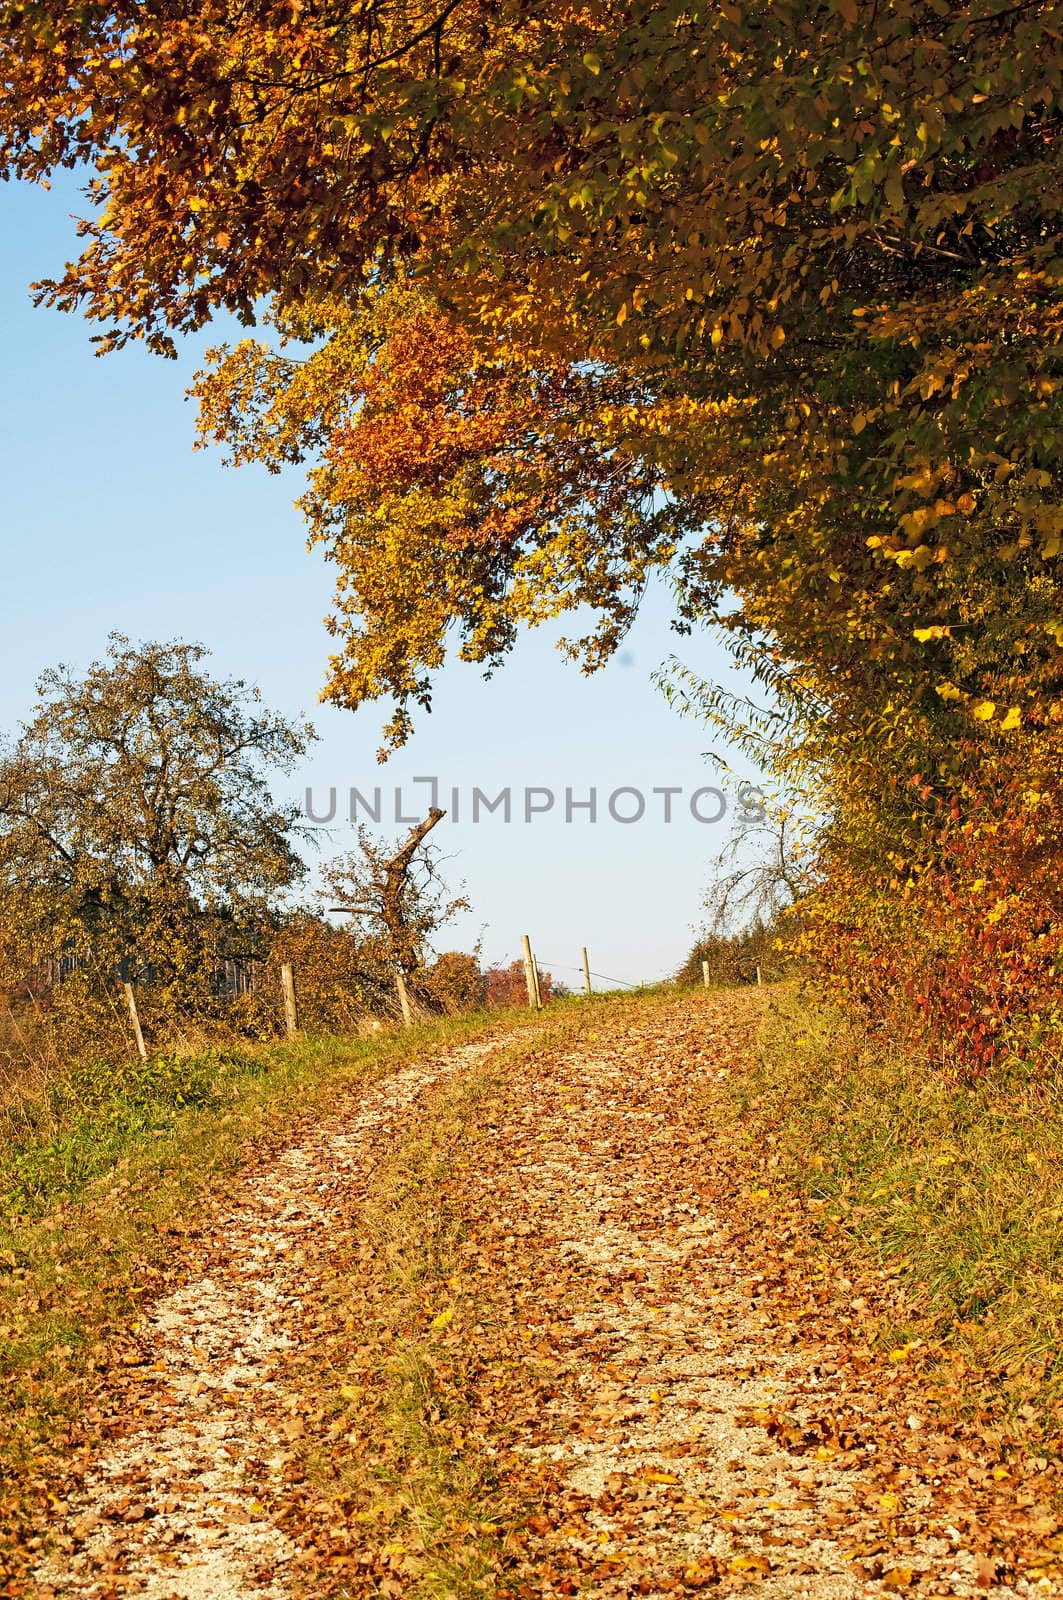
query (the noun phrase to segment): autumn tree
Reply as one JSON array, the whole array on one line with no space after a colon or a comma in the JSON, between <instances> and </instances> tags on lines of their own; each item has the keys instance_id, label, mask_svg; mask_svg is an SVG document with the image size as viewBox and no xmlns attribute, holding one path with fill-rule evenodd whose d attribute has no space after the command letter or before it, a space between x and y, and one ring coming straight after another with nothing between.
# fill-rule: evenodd
<instances>
[{"instance_id":1,"label":"autumn tree","mask_svg":"<svg viewBox=\"0 0 1063 1600\"><path fill-rule=\"evenodd\" d=\"M645 510L662 488L709 531L688 553L690 610L700 617L741 596L731 626L767 632L787 659L824 664L839 696L954 694L961 714L1002 720L1058 683L1058 270L1060 64L1053 4L940 6L908 0L877 8L770 0L748 7L641 2L623 13L588 5L385 4L354 12L277 0L70 8L53 2L0 12L1 148L9 170L38 179L65 162L92 168L86 253L42 293L101 322L105 343L141 336L160 349L223 306L249 320L267 296L280 332L329 344L314 384L242 351L222 359L238 448L255 454L259 380L280 391L286 450L317 449L335 470L315 487L339 573L341 653L330 691L345 704L388 693L421 699L447 624L458 625L474 658L491 661L520 621L590 601L612 607L612 644L648 569L674 555ZM494 416L512 404L551 464L581 436L603 461L628 463L625 541L567 473L519 474L511 501ZM380 354L389 402L352 430L350 406L332 406L330 374L346 398ZM366 528L361 478L382 449L393 459L384 515ZM401 289L411 269L427 302L405 307L402 330L381 332L375 307ZM405 593L404 609L380 600L413 552L431 560L434 580ZM433 339L441 344L423 397L419 367ZM531 516L536 540L515 550L510 517L524 531Z\"/></svg>"},{"instance_id":2,"label":"autumn tree","mask_svg":"<svg viewBox=\"0 0 1063 1600\"><path fill-rule=\"evenodd\" d=\"M494 966L487 968L484 975L486 984L486 1003L489 1008L507 1008L527 1005L527 977L524 961L519 959L506 966ZM563 986L554 983L551 973L539 970L539 989L544 1005L564 992Z\"/></svg>"},{"instance_id":3,"label":"autumn tree","mask_svg":"<svg viewBox=\"0 0 1063 1600\"><path fill-rule=\"evenodd\" d=\"M428 842L428 836L446 813L434 807L424 819L414 825L397 847L374 837L364 826L359 829L359 849L331 860L323 869L323 903L330 912L353 916L368 948L376 953L376 959L394 973L403 1010L408 1006L410 992L431 984L427 970L430 941L435 933L470 905L464 895L451 896L442 876L440 857Z\"/></svg>"},{"instance_id":4,"label":"autumn tree","mask_svg":"<svg viewBox=\"0 0 1063 1600\"><path fill-rule=\"evenodd\" d=\"M83 257L44 293L101 321L107 341L140 335L160 348L222 306L246 318L270 295L282 330L338 335L330 356L343 381L380 347L376 328L345 325L413 268L441 318L463 378L420 410L426 439L453 424L499 354L530 387L551 367L613 374L621 390L590 416L591 438L609 453L637 437L644 485L663 482L713 522L691 564L701 605L716 605L728 582L743 595L749 627L773 624L790 654L830 648L832 664L955 686L966 705L1013 708L982 691L1013 645L1055 675L1059 506L1055 485L1059 292L1055 258L1060 80L1052 4L864 7L772 0L743 8L642 2L616 15L596 6L383 5L352 13L286 0L71 9L54 3L3 7L3 152L11 170L38 179L62 163L90 162L93 202ZM487 535L488 570L451 592L426 585L409 603L466 623L475 639L505 628L490 600L509 588L507 540ZM556 602L556 574L600 557L594 522L543 551L522 585L528 612ZM352 618L356 670L334 677L339 698L411 688L400 668L362 659ZM343 457L321 386L302 391L297 418ZM363 582L358 542L337 539L341 595ZM424 339L414 339L398 390L413 398ZM375 562L398 573L381 524ZM434 463L438 484L454 478L446 461ZM575 402L564 429L589 420ZM231 375L241 411L243 363Z\"/></svg>"},{"instance_id":5,"label":"autumn tree","mask_svg":"<svg viewBox=\"0 0 1063 1600\"><path fill-rule=\"evenodd\" d=\"M242 947L276 895L298 881L306 870L296 848L299 831L296 809L274 801L270 775L289 770L304 752L313 733L263 709L258 692L239 680L213 678L204 665L208 652L200 645L173 642L138 645L114 634L105 657L81 676L65 666L46 672L38 683L39 704L0 763L0 892L7 961L30 970L43 962L84 968L101 981L148 976L178 1004L209 988L214 958L227 946Z\"/></svg>"},{"instance_id":6,"label":"autumn tree","mask_svg":"<svg viewBox=\"0 0 1063 1600\"><path fill-rule=\"evenodd\" d=\"M424 974L423 992L432 1004L449 1016L483 1009L487 1002L487 979L475 954L456 951L445 951L439 955Z\"/></svg>"},{"instance_id":7,"label":"autumn tree","mask_svg":"<svg viewBox=\"0 0 1063 1600\"><path fill-rule=\"evenodd\" d=\"M827 880L869 882L903 949L906 895L940 908L945 881L971 912L1007 836L1035 842L1063 754L1060 415L1061 7L1055 3L768 0L746 5L514 3L383 4L339 11L316 0L182 0L76 8L48 0L0 6L0 155L11 172L39 180L63 164L87 167L90 193L84 253L40 293L97 321L103 348L136 336L162 351L224 307L249 323L266 306L268 336L222 348L199 386L204 428L242 459L309 462L309 523L337 568L336 653L327 692L342 705L393 696L389 743L403 739L449 643L490 669L522 626L590 604L603 624L581 653L592 668L617 644L654 569L679 580L678 626L717 621L794 716L785 766L822 785ZM1015 929L1056 917L1040 890L1009 881L1024 908ZM968 827L982 840L977 864L959 840ZM930 821L956 811L958 834ZM1037 944L1038 973L1056 958Z\"/></svg>"}]
</instances>

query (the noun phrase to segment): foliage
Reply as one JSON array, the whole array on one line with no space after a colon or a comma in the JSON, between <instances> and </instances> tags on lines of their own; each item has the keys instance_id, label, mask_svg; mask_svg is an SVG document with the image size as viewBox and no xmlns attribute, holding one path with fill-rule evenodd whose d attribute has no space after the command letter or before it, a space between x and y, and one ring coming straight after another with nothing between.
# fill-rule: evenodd
<instances>
[{"instance_id":1,"label":"foliage","mask_svg":"<svg viewBox=\"0 0 1063 1600\"><path fill-rule=\"evenodd\" d=\"M487 977L483 972L475 955L452 951L441 953L422 976L418 992L431 1006L447 1015L456 1015L466 1012L483 1010L487 1003Z\"/></svg>"},{"instance_id":2,"label":"foliage","mask_svg":"<svg viewBox=\"0 0 1063 1600\"><path fill-rule=\"evenodd\" d=\"M1028 4L759 0L750 6L642 0L624 10L551 0L533 7L455 0L425 11L391 0L360 12L281 0L76 7L9 0L0 10L0 161L30 179L78 162L92 169L85 253L40 295L98 321L104 348L139 336L159 351L224 307L248 322L265 306L268 337L220 350L198 386L205 435L227 441L238 460L311 461L307 515L337 569L336 654L326 692L343 705L393 695L388 745L402 740L452 637L466 657L493 667L521 626L589 604L601 621L581 656L593 668L618 642L654 569L679 578L679 626L717 619L783 702L776 774L814 795L825 836L808 908L821 919L817 951L831 971L893 998L928 913L924 1014L937 1045L956 1036L975 1069L1003 1046L1032 980L1038 1006L1053 967L1056 907L1048 868L1023 884L1024 863L1050 853L1063 720L1059 341L1063 71L1056 0ZM971 1016L937 1000L947 973L973 998ZM999 885L1008 915L983 910L978 884Z\"/></svg>"},{"instance_id":3,"label":"foliage","mask_svg":"<svg viewBox=\"0 0 1063 1600\"><path fill-rule=\"evenodd\" d=\"M1060 72L1051 5L935 7L905 0L882 11L765 0L752 9L643 0L624 16L558 1L529 11L468 1L424 14L393 3L361 16L273 0L236 12L231 3L75 10L53 3L3 12L3 152L10 170L37 178L74 159L95 165L86 252L46 294L103 322L110 342L135 334L160 347L223 305L249 319L262 296L273 296L281 332L326 337L326 359L289 393L290 365L239 351L222 384L247 452L276 459L271 427L257 428L263 397L278 395L284 458L312 445L345 458L325 500L344 517L344 477L385 452L403 489L460 490L468 456L443 447L456 430L492 465L509 404L524 408L532 436L558 437L551 369L603 385L604 414L576 387L560 426L646 462L633 496L660 481L711 526L690 567L702 604L737 589L745 623L768 627L792 660L824 652L860 688L870 672L955 686L973 707L985 707L984 670L1022 665L1057 674L1056 340L1060 302L1053 222L1058 204ZM449 595L431 583L408 595L438 641L437 610L465 618L478 645L506 633L495 599L510 581L506 518L536 516L529 490L485 508L424 525L434 561L454 528L492 515L484 575ZM369 417L354 460L344 441L359 386L382 352L380 382L406 401ZM370 649L342 696L423 685ZM592 498L573 563L579 572L601 555ZM341 586L360 588L360 555L338 540ZM376 320L396 292L403 329L397 346ZM440 342L422 404L413 385L431 341ZM427 300L403 304L404 263L412 263ZM644 533L621 569L664 555ZM575 529L541 553L546 569L562 559ZM398 545L407 540L397 513L386 523Z\"/></svg>"},{"instance_id":4,"label":"foliage","mask_svg":"<svg viewBox=\"0 0 1063 1600\"><path fill-rule=\"evenodd\" d=\"M256 983L257 993L244 1008L251 1017L260 1017L264 1032L273 1033L278 1027L276 997L280 995L280 966L289 962L295 971L300 1027L312 1034L356 1031L368 1016L389 1016L394 1008L394 973L378 941L348 926L337 926L320 913L303 908L286 917L270 938L269 956Z\"/></svg>"},{"instance_id":5,"label":"foliage","mask_svg":"<svg viewBox=\"0 0 1063 1600\"><path fill-rule=\"evenodd\" d=\"M484 352L468 331L417 288L401 283L363 295L351 309L338 300L274 315L281 344L250 341L209 353L216 367L197 382L202 435L228 445L234 462L261 461L272 469L309 456L316 461L302 505L312 537L338 567L336 606L328 626L342 647L332 658L326 697L346 706L389 692L399 702L388 742L400 742L410 729L408 702L431 705L431 673L443 663L451 631L458 630L462 658L493 668L512 647L519 628L585 605L598 617L596 628L567 647L590 668L608 657L632 618L649 572L671 558L690 522L686 509L661 496L663 474L611 420L632 396L628 380L552 358L531 360L517 343L497 340Z\"/></svg>"},{"instance_id":6,"label":"foliage","mask_svg":"<svg viewBox=\"0 0 1063 1600\"><path fill-rule=\"evenodd\" d=\"M765 980L770 981L778 977L784 964L780 956L778 931L758 920L740 931L729 933L710 931L697 938L674 980L681 985L702 985L704 981L703 963L708 963L710 984L748 984L757 982L758 968Z\"/></svg>"},{"instance_id":7,"label":"foliage","mask_svg":"<svg viewBox=\"0 0 1063 1600\"><path fill-rule=\"evenodd\" d=\"M215 681L203 669L204 647L177 643L134 646L114 635L106 658L93 664L82 680L64 666L44 674L38 685L40 704L0 766L0 914L4 976L9 988L37 984L55 992L72 976L79 1005L85 988L114 988L118 977L149 980L166 1007L178 1010L203 997L218 959L255 942L270 898L297 881L306 869L295 849L297 811L273 801L267 773L291 770L313 734L257 707L258 694L239 681Z\"/></svg>"},{"instance_id":8,"label":"foliage","mask_svg":"<svg viewBox=\"0 0 1063 1600\"><path fill-rule=\"evenodd\" d=\"M528 1005L527 980L523 960L517 960L505 967L495 966L487 969L485 973L486 987L486 1003L489 1008L509 1008ZM562 986L555 984L550 972L539 970L540 995L544 1005L559 994Z\"/></svg>"},{"instance_id":9,"label":"foliage","mask_svg":"<svg viewBox=\"0 0 1063 1600\"><path fill-rule=\"evenodd\" d=\"M877 1016L915 1007L935 1057L976 1076L1009 1055L1053 1070L1063 1047L1063 1013L1059 1001L1059 976L1063 969L1063 845L1058 788L1060 742L1054 733L999 751L992 763L975 749L959 749L969 768L963 780L946 790L903 763L881 763L879 784L871 791L851 787L846 804L823 834L815 892L806 898L799 948L838 988Z\"/></svg>"}]
</instances>

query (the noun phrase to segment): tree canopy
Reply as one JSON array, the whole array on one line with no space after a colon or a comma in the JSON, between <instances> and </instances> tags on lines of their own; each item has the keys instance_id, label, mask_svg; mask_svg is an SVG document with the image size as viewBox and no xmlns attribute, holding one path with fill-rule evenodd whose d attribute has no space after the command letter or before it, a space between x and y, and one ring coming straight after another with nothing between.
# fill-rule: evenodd
<instances>
[{"instance_id":1,"label":"tree canopy","mask_svg":"<svg viewBox=\"0 0 1063 1600\"><path fill-rule=\"evenodd\" d=\"M955 695L985 721L1011 714L1010 668L1057 683L1063 624L1055 573L1063 527L1055 445L1059 427L1060 8L1050 4L888 4L633 5L623 14L592 4L333 7L299 1L3 7L2 149L9 170L40 178L60 163L92 167L85 254L42 293L101 322L105 345L135 335L160 348L225 306L249 321L267 298L282 335L313 340L317 358L298 375L268 344L227 353L208 389L206 430L234 436L241 455L318 456L308 510L339 566L338 630L344 641L329 691L348 704L379 692L424 698L446 628L457 624L474 659L492 660L518 621L589 600L622 626L648 567L672 557L676 527L710 526L689 560L701 604L737 590L751 628L771 630L795 660L826 647L843 671L871 662ZM410 561L431 567L431 582L401 578ZM383 466L382 497L367 508L366 489ZM275 400L263 426L261 389Z\"/></svg>"},{"instance_id":2,"label":"tree canopy","mask_svg":"<svg viewBox=\"0 0 1063 1600\"><path fill-rule=\"evenodd\" d=\"M0 763L0 891L5 939L24 962L87 957L106 974L119 963L134 973L148 967L161 975L183 974L200 942L204 924L247 925L277 893L301 879L306 867L295 847L299 827L296 807L277 804L270 791L271 774L289 770L306 749L311 732L261 708L257 693L238 680L216 680L204 669L205 648L183 643L133 645L114 635L105 659L93 663L82 678L64 666L45 673L38 685L40 704Z\"/></svg>"},{"instance_id":3,"label":"tree canopy","mask_svg":"<svg viewBox=\"0 0 1063 1600\"><path fill-rule=\"evenodd\" d=\"M103 349L134 336L163 352L222 308L267 324L262 335L217 351L199 386L204 431L244 460L309 462L308 519L337 567L336 653L326 693L347 706L384 694L398 701L388 743L402 740L452 637L466 657L493 666L521 626L589 604L601 626L577 648L591 668L617 644L655 568L677 578L679 626L719 619L780 697L808 767L825 787L836 840L859 835L839 884L875 838L876 878L894 909L898 884L933 882L952 846L929 815L996 807L983 867L949 866L956 895L997 871L1003 815L1023 834L1059 768L1063 637L1060 435L1062 6L1051 1L765 0L707 5L641 0L620 12L590 0L446 0L333 7L320 0L178 0L70 5L0 4L0 159L10 173L41 180L60 165L86 169L90 193L83 254L39 294L96 321Z\"/></svg>"}]
</instances>

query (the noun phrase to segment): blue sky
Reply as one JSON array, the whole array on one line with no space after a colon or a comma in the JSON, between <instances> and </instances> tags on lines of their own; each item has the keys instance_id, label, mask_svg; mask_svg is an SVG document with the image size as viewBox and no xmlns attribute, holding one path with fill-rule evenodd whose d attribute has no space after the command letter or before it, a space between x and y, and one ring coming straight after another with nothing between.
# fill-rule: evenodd
<instances>
[{"instance_id":1,"label":"blue sky","mask_svg":"<svg viewBox=\"0 0 1063 1600\"><path fill-rule=\"evenodd\" d=\"M526 786L549 786L559 795L552 814L505 824L499 816L439 825L452 881L463 879L475 910L443 944L467 945L480 936L488 959L513 959L527 930L543 962L571 982L585 942L597 972L635 982L665 975L679 963L690 941L712 860L731 824L701 825L690 816L687 796L715 778L703 754L713 741L707 730L677 718L651 683L652 672L675 649L696 671L740 686L719 642L707 634L680 641L670 632L667 595L653 593L619 660L589 679L561 659L544 630L525 639L505 669L486 683L474 668L456 663L441 675L432 716L420 719L413 742L382 769L375 763L383 708L369 706L356 715L316 704L330 642L321 622L330 605L330 574L322 560L306 552L303 527L292 503L301 483L297 473L279 479L257 469L226 470L216 452L193 452L194 411L183 396L207 339L192 342L177 363L131 349L96 359L82 320L33 308L26 285L56 270L77 249L69 213L79 207L73 186L44 191L8 184L0 188L0 304L8 374L0 396L3 485L4 580L0 637L0 730L9 735L31 708L36 675L59 660L81 666L102 652L112 629L136 638L198 639L212 649L215 670L255 681L273 708L312 717L321 737L303 771L278 786L300 800L309 784L323 806L330 790L401 786L410 812L428 792L412 779L435 774L446 792L456 784L468 804L474 785L491 795L508 784L520 813ZM626 826L607 817L606 798L623 785L647 795L645 819ZM577 800L597 788L600 816L592 826L583 810L564 820L565 786ZM669 825L653 786L682 787ZM350 847L352 830L342 821L324 843L328 852Z\"/></svg>"}]
</instances>

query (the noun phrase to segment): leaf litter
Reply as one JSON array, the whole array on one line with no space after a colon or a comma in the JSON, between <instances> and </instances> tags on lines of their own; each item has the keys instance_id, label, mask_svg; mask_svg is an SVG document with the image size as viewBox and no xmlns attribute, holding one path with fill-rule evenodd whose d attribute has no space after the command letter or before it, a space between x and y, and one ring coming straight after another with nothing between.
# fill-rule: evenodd
<instances>
[{"instance_id":1,"label":"leaf litter","mask_svg":"<svg viewBox=\"0 0 1063 1600\"><path fill-rule=\"evenodd\" d=\"M425 1417L451 1459L479 1456L488 1464L478 1522L438 1519L491 1546L488 1564L429 1587L434 1531L394 1537L410 1462L391 1471L376 1442L383 1422L370 1402L378 1353L375 1319L390 1290L360 1239L359 1218L395 1145L432 1127L433 1104L455 1078L483 1064L482 1045L399 1072L248 1183L244 1202L215 1233L207 1268L146 1314L128 1418L54 1522L55 1548L31 1592L103 1599L135 1592L159 1600L282 1600L289 1595L495 1594L502 1600L568 1595L657 1596L753 1590L764 1597L997 1596L999 1600L1061 1593L1059 1491L1054 1463L1005 1453L928 1380L917 1342L885 1351L878 1337L895 1293L889 1274L836 1266L807 1217L786 1206L713 1118L712 1084L741 1065L756 1026L759 997L726 995L635 1006L515 1053L491 1099L439 1172L432 1204L460 1221L458 1260L416 1311ZM340 1476L368 1460L375 1475L371 1510L312 1476L324 1452Z\"/></svg>"}]
</instances>

